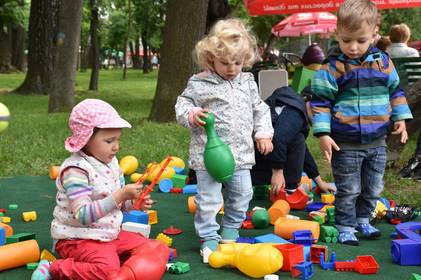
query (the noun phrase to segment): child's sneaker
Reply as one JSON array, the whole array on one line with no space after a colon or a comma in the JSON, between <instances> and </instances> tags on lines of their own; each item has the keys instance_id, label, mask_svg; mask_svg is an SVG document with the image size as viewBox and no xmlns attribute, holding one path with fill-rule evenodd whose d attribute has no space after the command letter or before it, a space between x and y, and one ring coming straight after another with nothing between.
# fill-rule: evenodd
<instances>
[{"instance_id":1,"label":"child's sneaker","mask_svg":"<svg viewBox=\"0 0 421 280\"><path fill-rule=\"evenodd\" d=\"M48 280L52 279L52 278L49 272L49 269L51 265L49 261L47 260L41 260L38 265L38 266L31 276L31 280Z\"/></svg>"},{"instance_id":2,"label":"child's sneaker","mask_svg":"<svg viewBox=\"0 0 421 280\"><path fill-rule=\"evenodd\" d=\"M208 259L210 255L212 252L217 250L218 245L218 241L216 240L207 240L202 243L200 249L200 254L202 257L202 262L204 263L208 263Z\"/></svg>"},{"instance_id":3,"label":"child's sneaker","mask_svg":"<svg viewBox=\"0 0 421 280\"><path fill-rule=\"evenodd\" d=\"M238 229L228 228L222 228L221 235L221 243L232 243L236 242L237 238L239 237L239 233Z\"/></svg>"},{"instance_id":4,"label":"child's sneaker","mask_svg":"<svg viewBox=\"0 0 421 280\"><path fill-rule=\"evenodd\" d=\"M377 229L368 223L361 223L356 227L357 231L358 231L368 238L376 238L381 236L381 232Z\"/></svg>"},{"instance_id":5,"label":"child's sneaker","mask_svg":"<svg viewBox=\"0 0 421 280\"><path fill-rule=\"evenodd\" d=\"M342 244L356 246L360 245L359 244L359 242L357 238L353 232L346 231L344 232L340 232L338 238L338 242Z\"/></svg>"}]
</instances>

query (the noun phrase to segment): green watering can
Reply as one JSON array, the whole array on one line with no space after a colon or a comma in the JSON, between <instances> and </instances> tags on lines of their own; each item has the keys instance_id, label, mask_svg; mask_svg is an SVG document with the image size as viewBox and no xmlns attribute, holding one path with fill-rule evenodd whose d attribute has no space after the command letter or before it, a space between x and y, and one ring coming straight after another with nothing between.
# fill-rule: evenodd
<instances>
[{"instance_id":1,"label":"green watering can","mask_svg":"<svg viewBox=\"0 0 421 280\"><path fill-rule=\"evenodd\" d=\"M205 147L204 156L204 163L207 171L216 181L221 182L225 182L230 180L234 173L235 165L234 157L228 145L223 142L217 134L214 126L215 118L212 113L207 113L207 118L201 118L205 123L204 128L206 129L207 137L207 142Z\"/></svg>"}]
</instances>

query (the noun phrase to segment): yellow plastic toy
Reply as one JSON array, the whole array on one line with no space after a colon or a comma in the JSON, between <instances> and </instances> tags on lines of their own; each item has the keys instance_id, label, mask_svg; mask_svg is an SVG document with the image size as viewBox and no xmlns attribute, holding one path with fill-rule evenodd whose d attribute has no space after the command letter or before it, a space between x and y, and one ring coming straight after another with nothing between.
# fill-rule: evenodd
<instances>
[{"instance_id":1,"label":"yellow plastic toy","mask_svg":"<svg viewBox=\"0 0 421 280\"><path fill-rule=\"evenodd\" d=\"M261 278L268 274L272 274L282 268L283 262L283 257L280 251L275 248L271 245L263 243L257 244L235 243L229 244L220 244L217 250L212 253L209 257L209 265L214 268L219 268L228 265L234 266L247 275L254 278Z\"/></svg>"},{"instance_id":2,"label":"yellow plastic toy","mask_svg":"<svg viewBox=\"0 0 421 280\"><path fill-rule=\"evenodd\" d=\"M185 168L185 164L183 160L180 158L172 156L172 158L168 165L168 167L175 167L183 169ZM160 164L162 165L165 161L167 159L164 159Z\"/></svg>"},{"instance_id":3,"label":"yellow plastic toy","mask_svg":"<svg viewBox=\"0 0 421 280\"><path fill-rule=\"evenodd\" d=\"M149 175L147 178L147 179L151 183L160 171L161 167L161 165L156 163L151 163L149 164L148 164L145 174L148 173ZM169 167L167 166L164 170L160 177L159 181L165 178L170 179L175 174L175 170L171 167Z\"/></svg>"},{"instance_id":4,"label":"yellow plastic toy","mask_svg":"<svg viewBox=\"0 0 421 280\"><path fill-rule=\"evenodd\" d=\"M52 261L56 260L56 257L50 252L46 249L42 249L44 250L42 251L40 256L40 260L45 260Z\"/></svg>"},{"instance_id":5,"label":"yellow plastic toy","mask_svg":"<svg viewBox=\"0 0 421 280\"><path fill-rule=\"evenodd\" d=\"M26 222L32 221L36 221L37 219L37 215L36 211L30 211L26 212L23 212L22 215L22 219Z\"/></svg>"},{"instance_id":6,"label":"yellow plastic toy","mask_svg":"<svg viewBox=\"0 0 421 280\"><path fill-rule=\"evenodd\" d=\"M9 124L10 116L10 112L6 106L2 103L0 103L0 132L4 131L8 126Z\"/></svg>"},{"instance_id":7,"label":"yellow plastic toy","mask_svg":"<svg viewBox=\"0 0 421 280\"><path fill-rule=\"evenodd\" d=\"M120 165L120 169L123 171L124 175L129 175L135 172L139 166L139 164L137 158L133 156L129 155L130 156L126 156L121 159L119 165Z\"/></svg>"},{"instance_id":8,"label":"yellow plastic toy","mask_svg":"<svg viewBox=\"0 0 421 280\"><path fill-rule=\"evenodd\" d=\"M138 173L134 173L130 175L130 180L132 183L136 183L144 174Z\"/></svg>"}]
</instances>

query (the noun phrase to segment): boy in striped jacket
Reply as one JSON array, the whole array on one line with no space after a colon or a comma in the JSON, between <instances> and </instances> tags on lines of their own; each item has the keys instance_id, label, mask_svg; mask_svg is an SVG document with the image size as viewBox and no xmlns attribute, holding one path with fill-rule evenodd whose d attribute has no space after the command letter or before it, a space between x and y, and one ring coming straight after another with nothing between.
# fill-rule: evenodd
<instances>
[{"instance_id":1,"label":"boy in striped jacket","mask_svg":"<svg viewBox=\"0 0 421 280\"><path fill-rule=\"evenodd\" d=\"M383 177L386 164L386 136L390 128L394 129L391 134L400 134L402 143L406 143L407 137L405 120L412 118L404 93L399 86L399 78L391 60L387 54L372 46L377 32L376 21L378 14L375 4L368 0L345 0L339 9L336 34L340 49L330 55L312 80L311 87L314 94L311 103L313 114L314 135L319 138L320 147L327 161L331 163L337 189L335 205L335 222L340 234L338 239L340 243L357 246L359 242L354 233L355 229L367 238L375 238L380 236L381 232L369 223L369 216L374 209L383 189Z\"/></svg>"}]
</instances>

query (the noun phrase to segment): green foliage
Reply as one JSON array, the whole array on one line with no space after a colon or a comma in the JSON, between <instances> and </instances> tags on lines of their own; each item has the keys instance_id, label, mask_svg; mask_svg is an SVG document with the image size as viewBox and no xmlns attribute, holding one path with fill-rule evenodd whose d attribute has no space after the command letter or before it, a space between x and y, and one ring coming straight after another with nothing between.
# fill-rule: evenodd
<instances>
[{"instance_id":1,"label":"green foliage","mask_svg":"<svg viewBox=\"0 0 421 280\"><path fill-rule=\"evenodd\" d=\"M22 24L24 23L25 19L25 10L23 6L19 5L18 1L16 0L0 0L0 17L4 23L9 24L7 23L11 23L15 25Z\"/></svg>"},{"instance_id":2,"label":"green foliage","mask_svg":"<svg viewBox=\"0 0 421 280\"><path fill-rule=\"evenodd\" d=\"M385 35L389 34L390 27L395 24L406 23L410 27L411 31L411 40L421 40L421 28L420 30L421 22L421 8L411 8L409 9L394 9L382 10L381 34Z\"/></svg>"},{"instance_id":3,"label":"green foliage","mask_svg":"<svg viewBox=\"0 0 421 280\"><path fill-rule=\"evenodd\" d=\"M112 11L109 17L108 26L108 42L109 46L113 49L119 50L123 49L124 39L126 37L127 31L127 14L125 11L119 10L117 11Z\"/></svg>"}]
</instances>

